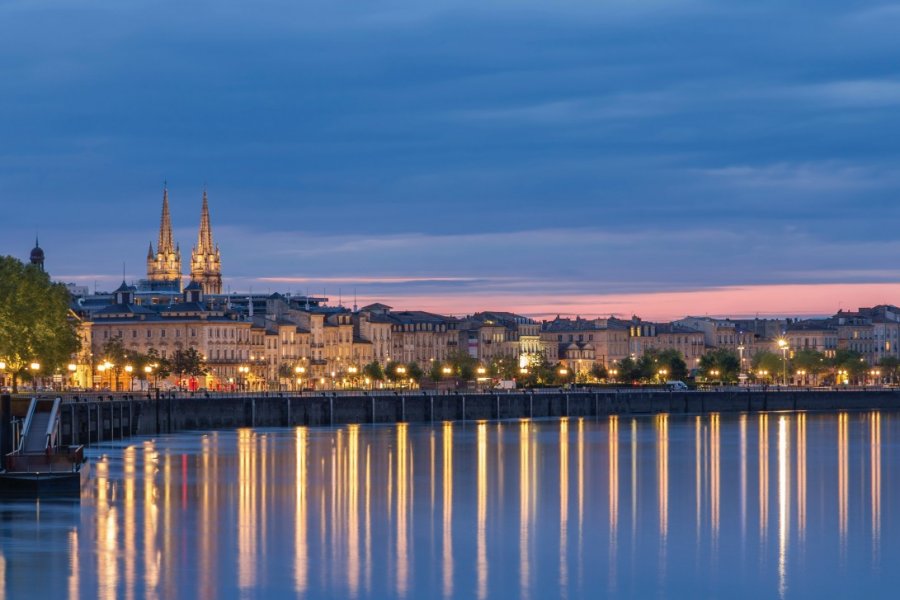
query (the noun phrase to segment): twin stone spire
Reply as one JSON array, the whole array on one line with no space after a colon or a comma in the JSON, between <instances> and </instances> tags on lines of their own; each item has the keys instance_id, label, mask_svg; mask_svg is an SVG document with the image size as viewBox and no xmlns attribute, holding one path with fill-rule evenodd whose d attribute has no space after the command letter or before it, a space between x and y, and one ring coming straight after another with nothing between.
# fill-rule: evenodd
<instances>
[{"instance_id":1,"label":"twin stone spire","mask_svg":"<svg viewBox=\"0 0 900 600\"><path fill-rule=\"evenodd\" d=\"M152 288L161 290L181 291L182 287L181 254L179 245L173 241L173 237L167 190L164 186L161 220L157 247L155 253L151 242L147 257L147 278ZM219 248L214 242L210 222L207 193L204 188L202 201L201 218L197 244L192 251L190 281L200 285L203 289L204 294L220 294L222 289L221 265Z\"/></svg>"}]
</instances>

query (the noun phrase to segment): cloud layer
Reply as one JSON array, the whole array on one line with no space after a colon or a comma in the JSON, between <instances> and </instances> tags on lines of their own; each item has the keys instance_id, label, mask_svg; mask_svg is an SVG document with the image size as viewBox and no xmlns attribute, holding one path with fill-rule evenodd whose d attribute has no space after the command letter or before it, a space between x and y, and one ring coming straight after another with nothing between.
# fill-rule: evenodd
<instances>
[{"instance_id":1,"label":"cloud layer","mask_svg":"<svg viewBox=\"0 0 900 600\"><path fill-rule=\"evenodd\" d=\"M575 296L600 300L600 296L797 284L883 283L896 281L900 137L898 133L900 12L876 3L818 3L815 12L800 3L677 2L446 2L328 3L269 1L249 5L231 1L197 3L16 1L0 4L0 200L5 227L0 252L24 256L39 229L51 272L72 278L116 280L124 257L129 277L140 277L147 243L156 236L161 182L169 179L174 220L185 257L195 236L202 184L208 181L214 230L222 248L226 279L234 290L356 287L366 295L440 299L453 294L499 298Z\"/></svg>"}]
</instances>

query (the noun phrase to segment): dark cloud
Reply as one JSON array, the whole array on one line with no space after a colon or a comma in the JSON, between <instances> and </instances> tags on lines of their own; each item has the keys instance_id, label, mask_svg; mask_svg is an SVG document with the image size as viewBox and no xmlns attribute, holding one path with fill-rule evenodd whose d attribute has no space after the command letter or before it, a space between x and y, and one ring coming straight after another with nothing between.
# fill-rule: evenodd
<instances>
[{"instance_id":1,"label":"dark cloud","mask_svg":"<svg viewBox=\"0 0 900 600\"><path fill-rule=\"evenodd\" d=\"M240 286L258 277L462 277L465 281L415 284L416 292L456 285L470 290L520 279L524 288L645 290L796 281L881 281L892 277L900 152L898 63L900 11L874 3L819 2L814 11L798 3L678 2L438 2L336 3L310 2L17 2L0 4L0 194L5 230L0 252L23 255L39 228L52 268L63 274L118 272L123 255L139 277L147 241L155 237L161 182L168 177L176 226L186 255L197 219L201 186L207 181L226 272Z\"/></svg>"}]
</instances>

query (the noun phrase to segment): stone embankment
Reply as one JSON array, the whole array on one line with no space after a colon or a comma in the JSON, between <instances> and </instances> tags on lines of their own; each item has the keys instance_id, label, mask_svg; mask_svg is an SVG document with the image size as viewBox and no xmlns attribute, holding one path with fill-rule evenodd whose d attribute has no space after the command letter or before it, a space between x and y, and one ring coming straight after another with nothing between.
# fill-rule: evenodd
<instances>
[{"instance_id":1,"label":"stone embankment","mask_svg":"<svg viewBox=\"0 0 900 600\"><path fill-rule=\"evenodd\" d=\"M527 391L434 394L426 393L365 393L336 395L327 393L238 395L149 398L145 396L121 396L104 399L67 398L61 410L60 434L63 444L91 444L141 435L154 435L184 431L257 427L326 426L349 424L495 420L528 418L603 417L610 415L689 414L779 411L826 411L900 409L900 391L888 390L849 391L693 391L689 392L606 390L542 391L535 393ZM24 401L13 402L13 415Z\"/></svg>"}]
</instances>

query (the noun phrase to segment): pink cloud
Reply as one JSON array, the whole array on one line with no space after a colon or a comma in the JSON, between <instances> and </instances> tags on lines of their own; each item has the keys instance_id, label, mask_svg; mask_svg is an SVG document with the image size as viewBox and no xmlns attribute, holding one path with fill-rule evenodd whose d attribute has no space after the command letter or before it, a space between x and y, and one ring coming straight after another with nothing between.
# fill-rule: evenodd
<instances>
[{"instance_id":1,"label":"pink cloud","mask_svg":"<svg viewBox=\"0 0 900 600\"><path fill-rule=\"evenodd\" d=\"M360 304L377 301L392 305L396 309L412 309L459 315L484 310L506 310L536 317L561 315L602 316L613 314L627 316L634 314L653 320L669 320L691 315L730 316L786 316L829 315L841 308L847 309L900 301L900 284L872 283L868 284L800 284L737 286L683 291L618 294L566 294L478 293L467 292L456 294L366 297L359 300Z\"/></svg>"}]
</instances>

